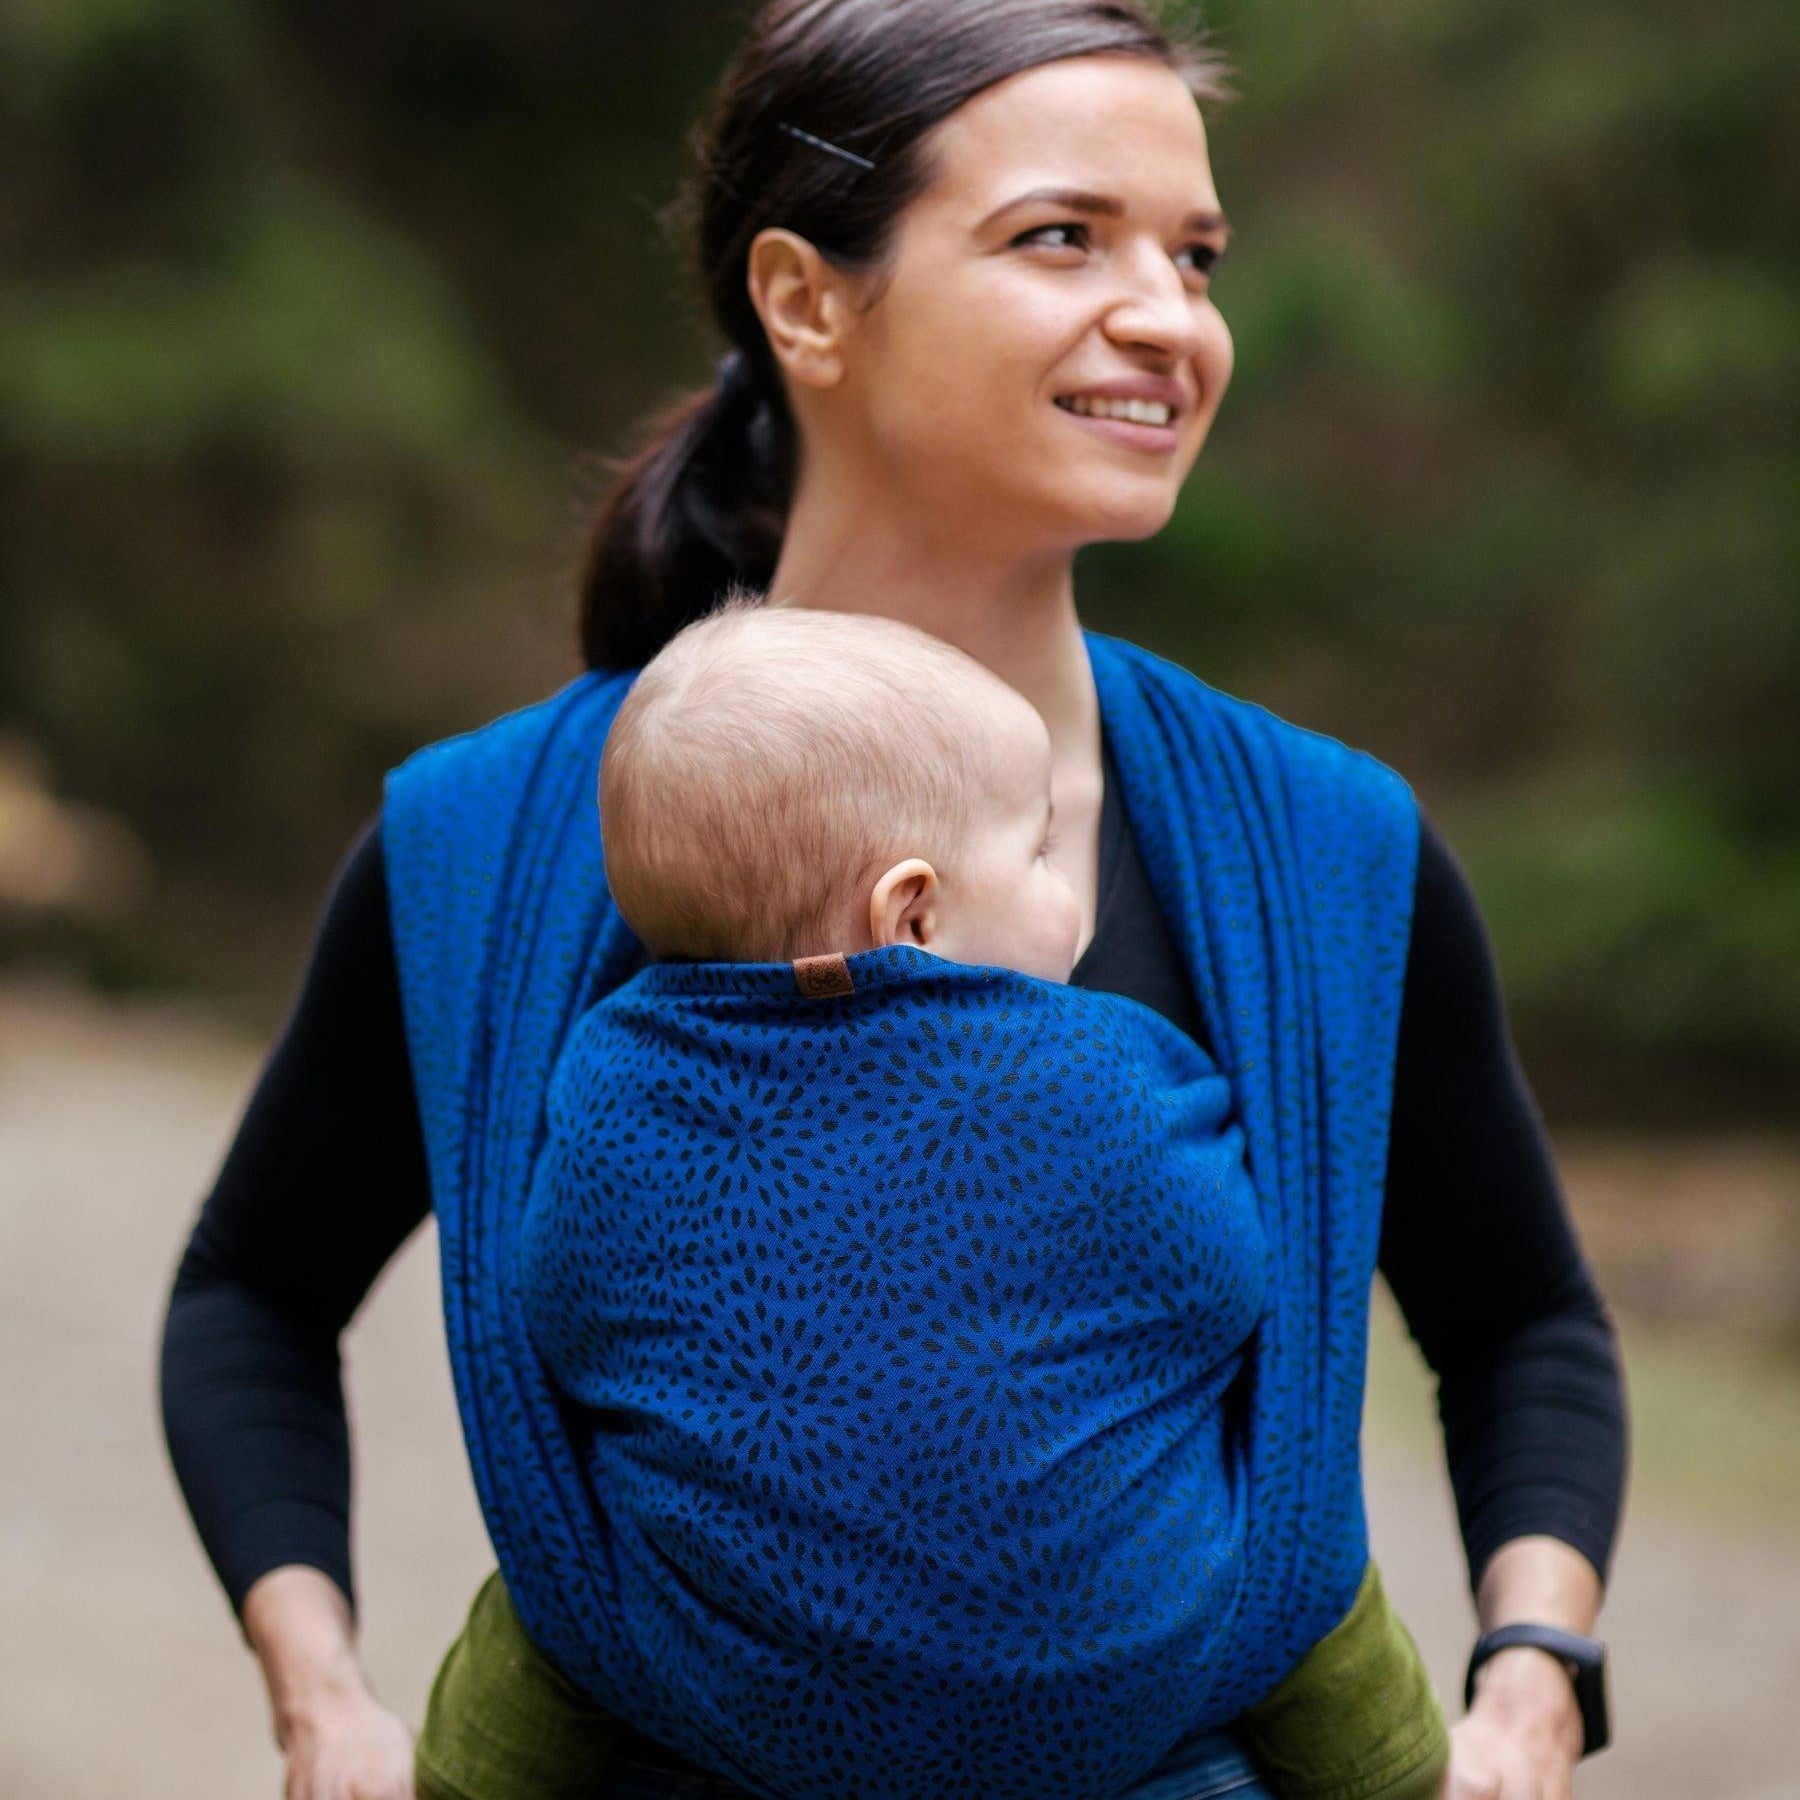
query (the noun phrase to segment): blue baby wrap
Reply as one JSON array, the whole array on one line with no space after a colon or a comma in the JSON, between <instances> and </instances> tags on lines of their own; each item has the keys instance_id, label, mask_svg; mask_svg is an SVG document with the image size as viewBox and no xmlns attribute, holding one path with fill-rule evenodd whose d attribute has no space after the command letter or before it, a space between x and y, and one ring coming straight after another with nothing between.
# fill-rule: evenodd
<instances>
[{"instance_id":1,"label":"blue baby wrap","mask_svg":"<svg viewBox=\"0 0 1800 1800\"><path fill-rule=\"evenodd\" d=\"M1100 1798L1126 1788L1188 1730L1228 1720L1275 1685L1347 1612L1368 1558L1357 1437L1418 824L1406 784L1370 757L1223 694L1145 650L1085 633L1104 721L1147 872L1191 974L1222 1067L1147 1007L898 947L848 956L854 994L808 997L787 965L655 964L626 979L639 947L606 893L594 801L600 744L633 671L589 674L539 706L420 753L390 778L383 834L408 1030L439 1222L451 1360L477 1487L508 1588L534 1641L603 1706L710 1767L779 1800L966 1794Z\"/></svg>"}]
</instances>

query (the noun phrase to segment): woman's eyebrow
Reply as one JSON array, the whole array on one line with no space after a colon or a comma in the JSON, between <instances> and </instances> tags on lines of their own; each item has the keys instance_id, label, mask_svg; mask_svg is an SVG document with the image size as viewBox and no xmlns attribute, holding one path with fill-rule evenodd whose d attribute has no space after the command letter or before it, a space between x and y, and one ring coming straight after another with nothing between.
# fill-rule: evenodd
<instances>
[{"instance_id":1,"label":"woman's eyebrow","mask_svg":"<svg viewBox=\"0 0 1800 1800\"><path fill-rule=\"evenodd\" d=\"M1112 217L1122 216L1127 208L1116 198L1083 190L1058 186L1042 186L1028 191L1005 202L982 220L978 230L984 230L1007 212L1032 202L1054 203L1078 211ZM1190 214L1183 224L1183 230L1220 231L1229 237L1232 228L1223 211L1202 209Z\"/></svg>"}]
</instances>

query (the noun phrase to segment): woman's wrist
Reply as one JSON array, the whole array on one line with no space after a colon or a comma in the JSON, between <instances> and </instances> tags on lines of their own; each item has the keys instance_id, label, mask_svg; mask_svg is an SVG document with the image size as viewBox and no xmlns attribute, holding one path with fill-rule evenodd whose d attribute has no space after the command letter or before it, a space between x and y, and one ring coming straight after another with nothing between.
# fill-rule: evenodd
<instances>
[{"instance_id":1,"label":"woman's wrist","mask_svg":"<svg viewBox=\"0 0 1800 1800\"><path fill-rule=\"evenodd\" d=\"M243 1609L244 1632L263 1669L277 1742L285 1749L291 1738L332 1714L372 1699L356 1648L354 1619L347 1599L329 1575L306 1565L284 1565L260 1577L246 1593Z\"/></svg>"},{"instance_id":2,"label":"woman's wrist","mask_svg":"<svg viewBox=\"0 0 1800 1800\"><path fill-rule=\"evenodd\" d=\"M1590 1636L1600 1612L1600 1574L1583 1554L1560 1538L1539 1534L1511 1539L1487 1558L1476 1593L1476 1610L1484 1634L1524 1619Z\"/></svg>"},{"instance_id":3,"label":"woman's wrist","mask_svg":"<svg viewBox=\"0 0 1800 1800\"><path fill-rule=\"evenodd\" d=\"M1553 1625L1584 1636L1593 1634L1603 1595L1598 1573L1581 1551L1545 1534L1512 1539L1493 1554L1482 1572L1477 1594L1477 1611L1483 1635L1507 1624L1525 1621ZM1530 1746L1538 1756L1579 1761L1585 1739L1571 1668L1551 1652L1535 1646L1517 1645L1495 1652L1477 1669L1470 1711L1502 1730L1510 1740Z\"/></svg>"},{"instance_id":4,"label":"woman's wrist","mask_svg":"<svg viewBox=\"0 0 1800 1800\"><path fill-rule=\"evenodd\" d=\"M1556 1753L1573 1765L1581 1756L1584 1738L1583 1725L1571 1674L1566 1665L1551 1653L1533 1646L1515 1646L1496 1652L1478 1669L1470 1714L1481 1714L1506 1730L1508 1736Z\"/></svg>"},{"instance_id":5,"label":"woman's wrist","mask_svg":"<svg viewBox=\"0 0 1800 1800\"><path fill-rule=\"evenodd\" d=\"M1507 1624L1526 1621L1557 1626L1580 1635L1592 1635L1603 1598L1599 1575L1585 1555L1562 1541L1544 1534L1512 1539L1494 1552L1483 1568L1475 1598L1481 1633L1485 1634Z\"/></svg>"}]
</instances>

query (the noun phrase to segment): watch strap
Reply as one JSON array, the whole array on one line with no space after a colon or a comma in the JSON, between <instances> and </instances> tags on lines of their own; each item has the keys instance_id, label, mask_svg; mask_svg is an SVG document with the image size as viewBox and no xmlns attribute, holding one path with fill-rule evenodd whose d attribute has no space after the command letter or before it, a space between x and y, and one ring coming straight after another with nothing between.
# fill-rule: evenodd
<instances>
[{"instance_id":1,"label":"watch strap","mask_svg":"<svg viewBox=\"0 0 1800 1800\"><path fill-rule=\"evenodd\" d=\"M1605 1646L1602 1641L1546 1624L1522 1621L1508 1624L1482 1636L1473 1649L1465 1678L1464 1710L1472 1704L1477 1672L1488 1659L1501 1650L1520 1645L1542 1648L1573 1667L1572 1679L1585 1737L1580 1755L1584 1758L1605 1747L1611 1739L1604 1678Z\"/></svg>"}]
</instances>

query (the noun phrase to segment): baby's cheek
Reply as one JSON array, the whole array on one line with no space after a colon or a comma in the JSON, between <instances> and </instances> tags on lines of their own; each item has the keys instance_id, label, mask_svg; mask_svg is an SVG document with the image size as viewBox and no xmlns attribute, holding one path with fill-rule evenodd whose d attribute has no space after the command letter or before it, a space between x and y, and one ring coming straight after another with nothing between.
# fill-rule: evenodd
<instances>
[{"instance_id":1,"label":"baby's cheek","mask_svg":"<svg viewBox=\"0 0 1800 1800\"><path fill-rule=\"evenodd\" d=\"M1052 877L1054 892L1045 897L1045 917L1058 921L1058 938L1071 947L1078 941L1082 922L1081 901L1071 885L1061 878Z\"/></svg>"}]
</instances>

